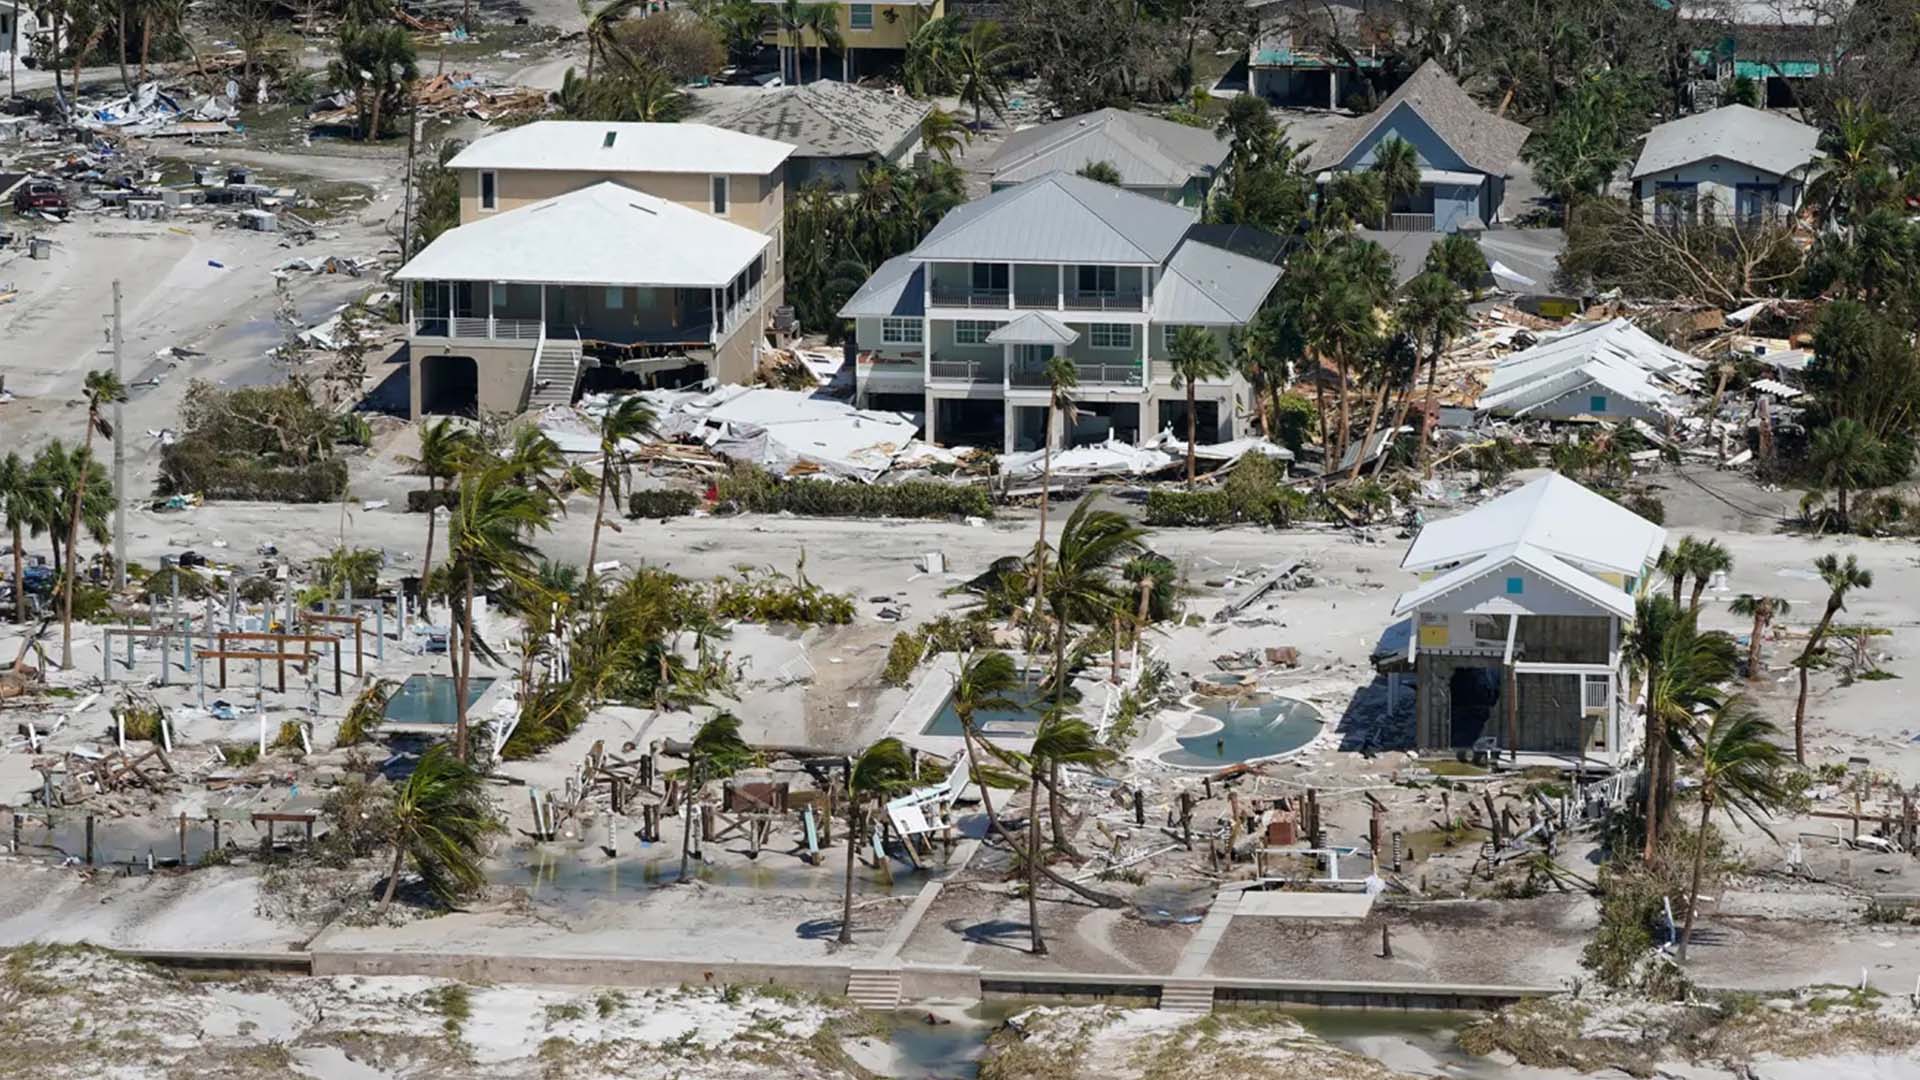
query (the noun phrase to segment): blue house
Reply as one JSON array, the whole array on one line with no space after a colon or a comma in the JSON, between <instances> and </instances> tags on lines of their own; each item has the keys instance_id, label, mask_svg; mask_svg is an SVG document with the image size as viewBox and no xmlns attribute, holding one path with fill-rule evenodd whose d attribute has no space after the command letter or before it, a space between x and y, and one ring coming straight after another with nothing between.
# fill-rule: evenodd
<instances>
[{"instance_id":1,"label":"blue house","mask_svg":"<svg viewBox=\"0 0 1920 1080\"><path fill-rule=\"evenodd\" d=\"M1415 147L1422 180L1415 195L1397 197L1390 208L1389 228L1398 231L1454 232L1483 230L1495 220L1505 195L1505 188L1530 129L1482 109L1436 62L1430 59L1372 113L1353 121L1313 149L1312 164L1323 184L1335 173L1365 170L1372 165L1381 143L1397 137Z\"/></svg>"}]
</instances>

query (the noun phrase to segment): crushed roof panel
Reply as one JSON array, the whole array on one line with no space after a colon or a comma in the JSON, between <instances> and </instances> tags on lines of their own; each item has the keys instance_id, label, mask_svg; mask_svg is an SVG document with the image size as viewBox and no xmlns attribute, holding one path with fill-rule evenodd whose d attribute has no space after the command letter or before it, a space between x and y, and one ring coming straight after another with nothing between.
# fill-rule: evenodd
<instances>
[{"instance_id":1,"label":"crushed roof panel","mask_svg":"<svg viewBox=\"0 0 1920 1080\"><path fill-rule=\"evenodd\" d=\"M702 122L721 128L793 144L797 158L877 156L890 159L900 146L916 137L920 125L932 107L929 102L832 80L822 80L800 86L777 88L712 109L701 117Z\"/></svg>"}]
</instances>

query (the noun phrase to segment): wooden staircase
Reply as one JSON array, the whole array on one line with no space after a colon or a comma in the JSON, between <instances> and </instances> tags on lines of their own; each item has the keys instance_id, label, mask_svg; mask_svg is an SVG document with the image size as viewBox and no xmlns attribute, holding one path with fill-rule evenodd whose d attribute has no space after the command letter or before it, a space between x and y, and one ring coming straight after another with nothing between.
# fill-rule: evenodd
<instances>
[{"instance_id":1,"label":"wooden staircase","mask_svg":"<svg viewBox=\"0 0 1920 1080\"><path fill-rule=\"evenodd\" d=\"M536 352L531 377L529 409L539 409L551 405L571 406L579 381L583 357L582 345L577 337L548 337L542 339Z\"/></svg>"},{"instance_id":2,"label":"wooden staircase","mask_svg":"<svg viewBox=\"0 0 1920 1080\"><path fill-rule=\"evenodd\" d=\"M1214 984L1209 980L1168 979L1163 984L1158 1007L1165 1011L1185 1013L1209 1013L1213 1010L1214 994Z\"/></svg>"},{"instance_id":3,"label":"wooden staircase","mask_svg":"<svg viewBox=\"0 0 1920 1080\"><path fill-rule=\"evenodd\" d=\"M890 1011L900 1007L902 992L902 981L899 969L888 967L853 967L850 972L847 995L856 1005L866 1009Z\"/></svg>"}]
</instances>

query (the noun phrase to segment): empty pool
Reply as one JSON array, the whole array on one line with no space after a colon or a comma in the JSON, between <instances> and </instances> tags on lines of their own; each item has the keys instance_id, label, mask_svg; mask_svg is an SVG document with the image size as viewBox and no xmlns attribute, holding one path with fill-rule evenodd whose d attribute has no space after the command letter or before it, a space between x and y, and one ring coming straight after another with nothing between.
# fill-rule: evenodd
<instances>
[{"instance_id":1,"label":"empty pool","mask_svg":"<svg viewBox=\"0 0 1920 1080\"><path fill-rule=\"evenodd\" d=\"M406 725L440 725L451 726L457 723L457 695L456 680L449 676L417 674L408 677L397 691L389 698L385 712L387 723ZM470 710L494 682L493 678L476 676L468 681L467 705Z\"/></svg>"},{"instance_id":2,"label":"empty pool","mask_svg":"<svg viewBox=\"0 0 1920 1080\"><path fill-rule=\"evenodd\" d=\"M1018 708L1007 710L982 709L974 712L973 721L976 733L981 735L1020 738L1032 738L1045 703L1042 690L1038 685L1015 689L1004 696ZM921 731L927 735L961 737L963 733L960 719L949 694L933 717Z\"/></svg>"},{"instance_id":3,"label":"empty pool","mask_svg":"<svg viewBox=\"0 0 1920 1080\"><path fill-rule=\"evenodd\" d=\"M1313 706L1293 698L1258 694L1208 705L1198 712L1219 726L1201 724L1207 729L1200 733L1178 736L1179 747L1162 753L1159 759L1169 765L1192 768L1207 768L1289 753L1307 745L1321 730L1320 714Z\"/></svg>"}]
</instances>

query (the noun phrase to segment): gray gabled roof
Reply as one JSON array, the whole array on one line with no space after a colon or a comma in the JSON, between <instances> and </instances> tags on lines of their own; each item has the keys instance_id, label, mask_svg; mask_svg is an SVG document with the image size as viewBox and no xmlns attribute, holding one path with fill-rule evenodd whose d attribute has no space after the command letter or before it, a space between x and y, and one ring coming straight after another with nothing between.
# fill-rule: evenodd
<instances>
[{"instance_id":1,"label":"gray gabled roof","mask_svg":"<svg viewBox=\"0 0 1920 1080\"><path fill-rule=\"evenodd\" d=\"M1152 317L1153 322L1206 325L1242 325L1252 320L1280 278L1281 267L1189 239L1174 254L1154 291Z\"/></svg>"},{"instance_id":2,"label":"gray gabled roof","mask_svg":"<svg viewBox=\"0 0 1920 1080\"><path fill-rule=\"evenodd\" d=\"M1211 176L1229 156L1230 145L1211 130L1109 108L1012 133L987 163L995 184L1023 183L1053 172L1077 172L1092 163L1107 162L1119 172L1122 187L1180 188L1193 178Z\"/></svg>"},{"instance_id":3,"label":"gray gabled roof","mask_svg":"<svg viewBox=\"0 0 1920 1080\"><path fill-rule=\"evenodd\" d=\"M897 150L917 136L919 126L930 110L931 103L830 80L822 80L810 84L774 89L716 107L699 119L714 126L796 145L795 157L828 158L878 156L891 159Z\"/></svg>"},{"instance_id":4,"label":"gray gabled roof","mask_svg":"<svg viewBox=\"0 0 1920 1080\"><path fill-rule=\"evenodd\" d=\"M1403 104L1412 110L1472 168L1491 175L1506 176L1531 131L1525 126L1483 110L1436 61L1429 59L1372 113L1349 123L1312 152L1314 167L1335 168L1358 148Z\"/></svg>"},{"instance_id":5,"label":"gray gabled roof","mask_svg":"<svg viewBox=\"0 0 1920 1080\"><path fill-rule=\"evenodd\" d=\"M887 259L838 312L840 318L921 317L924 313L924 268L906 254Z\"/></svg>"},{"instance_id":6,"label":"gray gabled roof","mask_svg":"<svg viewBox=\"0 0 1920 1080\"><path fill-rule=\"evenodd\" d=\"M1778 114L1741 105L1731 105L1661 124L1650 131L1631 175L1636 178L1717 157L1783 177L1819 158L1817 129Z\"/></svg>"},{"instance_id":7,"label":"gray gabled roof","mask_svg":"<svg viewBox=\"0 0 1920 1080\"><path fill-rule=\"evenodd\" d=\"M993 261L1121 265L1159 265L1165 262L1196 218L1196 211L1070 174L1054 173L962 205L949 212L910 255L918 261Z\"/></svg>"},{"instance_id":8,"label":"gray gabled roof","mask_svg":"<svg viewBox=\"0 0 1920 1080\"><path fill-rule=\"evenodd\" d=\"M998 328L989 334L986 343L996 345L1070 345L1079 339L1080 333L1041 312L1029 312Z\"/></svg>"}]
</instances>

